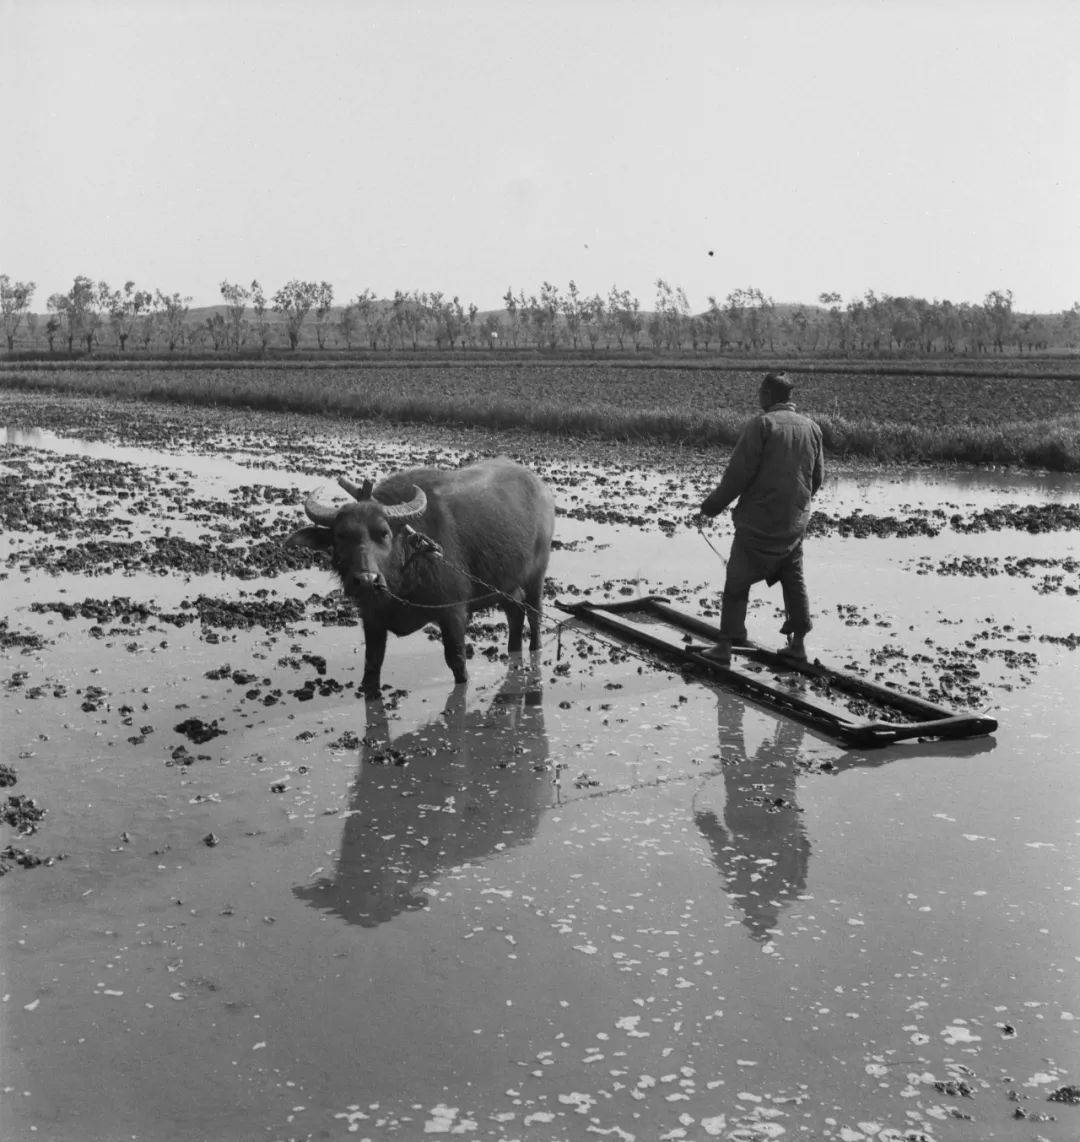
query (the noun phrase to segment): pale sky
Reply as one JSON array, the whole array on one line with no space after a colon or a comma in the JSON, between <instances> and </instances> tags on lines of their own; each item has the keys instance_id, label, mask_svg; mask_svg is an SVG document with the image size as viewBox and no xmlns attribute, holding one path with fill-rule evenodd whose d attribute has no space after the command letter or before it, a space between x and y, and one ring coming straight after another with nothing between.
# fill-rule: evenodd
<instances>
[{"instance_id":1,"label":"pale sky","mask_svg":"<svg viewBox=\"0 0 1080 1142\"><path fill-rule=\"evenodd\" d=\"M217 303L219 282L260 280L270 294L290 278L329 280L340 303L362 291L435 290L495 309L508 286L529 293L574 279L584 294L626 287L651 309L658 276L685 289L694 312L739 287L757 286L778 301L812 302L826 289L849 299L866 291L980 302L991 289L1012 289L1019 310L1058 311L1080 298L1080 6L1077 0L510 0L136 0L0 0L0 272L38 282L35 310L79 274Z\"/></svg>"}]
</instances>

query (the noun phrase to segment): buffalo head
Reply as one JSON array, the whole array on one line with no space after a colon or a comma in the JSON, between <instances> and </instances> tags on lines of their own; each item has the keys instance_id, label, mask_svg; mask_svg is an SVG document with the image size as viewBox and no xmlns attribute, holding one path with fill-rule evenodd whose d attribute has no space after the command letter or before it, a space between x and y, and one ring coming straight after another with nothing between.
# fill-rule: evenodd
<instances>
[{"instance_id":1,"label":"buffalo head","mask_svg":"<svg viewBox=\"0 0 1080 1142\"><path fill-rule=\"evenodd\" d=\"M286 541L287 546L304 546L329 555L345 591L356 598L362 598L374 591L386 591L391 567L400 561L403 524L422 515L427 508L427 496L422 489L414 485L412 498L407 503L387 504L373 497L373 484L369 479L361 487L343 478L338 482L357 502L338 507L322 504L312 494L304 501L304 511L315 526L298 529Z\"/></svg>"}]
</instances>

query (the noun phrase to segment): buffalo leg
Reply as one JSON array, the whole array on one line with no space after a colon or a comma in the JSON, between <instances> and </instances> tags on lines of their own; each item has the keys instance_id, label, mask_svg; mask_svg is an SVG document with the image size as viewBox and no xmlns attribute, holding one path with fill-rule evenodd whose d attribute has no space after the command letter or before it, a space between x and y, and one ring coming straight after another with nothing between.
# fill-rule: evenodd
<instances>
[{"instance_id":1,"label":"buffalo leg","mask_svg":"<svg viewBox=\"0 0 1080 1142\"><path fill-rule=\"evenodd\" d=\"M439 619L439 624L443 643L445 660L452 673L457 684L465 683L468 678L465 662L465 632L467 620L465 610L462 609L451 611Z\"/></svg>"},{"instance_id":2,"label":"buffalo leg","mask_svg":"<svg viewBox=\"0 0 1080 1142\"><path fill-rule=\"evenodd\" d=\"M524 596L524 603L528 618L530 634L529 648L532 652L541 648L541 633L543 582L543 574L533 582L526 585Z\"/></svg>"},{"instance_id":3,"label":"buffalo leg","mask_svg":"<svg viewBox=\"0 0 1080 1142\"><path fill-rule=\"evenodd\" d=\"M525 611L521 605L516 599L520 592L515 593L515 601L507 600L502 606L507 618L509 629L508 650L510 654L520 653L522 646L522 637L525 619Z\"/></svg>"},{"instance_id":4,"label":"buffalo leg","mask_svg":"<svg viewBox=\"0 0 1080 1142\"><path fill-rule=\"evenodd\" d=\"M365 667L362 682L362 690L366 696L378 696L380 692L381 678L381 670L386 651L387 635L387 628L364 622L365 644Z\"/></svg>"}]
</instances>

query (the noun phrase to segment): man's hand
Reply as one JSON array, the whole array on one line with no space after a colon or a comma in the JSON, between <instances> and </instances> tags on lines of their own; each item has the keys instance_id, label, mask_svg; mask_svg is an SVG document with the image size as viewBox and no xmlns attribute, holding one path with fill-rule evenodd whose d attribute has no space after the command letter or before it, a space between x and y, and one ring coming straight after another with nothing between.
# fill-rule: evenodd
<instances>
[{"instance_id":1,"label":"man's hand","mask_svg":"<svg viewBox=\"0 0 1080 1142\"><path fill-rule=\"evenodd\" d=\"M699 511L691 518L692 525L699 530L703 529L712 522L714 517L709 516L703 512Z\"/></svg>"}]
</instances>

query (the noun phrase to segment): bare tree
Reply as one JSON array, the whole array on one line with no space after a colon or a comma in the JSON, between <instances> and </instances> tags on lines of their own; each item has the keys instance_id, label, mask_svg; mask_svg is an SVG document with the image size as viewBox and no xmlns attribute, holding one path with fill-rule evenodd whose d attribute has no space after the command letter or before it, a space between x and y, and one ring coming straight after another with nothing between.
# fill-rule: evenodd
<instances>
[{"instance_id":1,"label":"bare tree","mask_svg":"<svg viewBox=\"0 0 1080 1142\"><path fill-rule=\"evenodd\" d=\"M321 350L325 348L325 339L328 326L328 319L331 314L334 294L333 286L325 280L320 282L315 291L314 304L315 330L318 348Z\"/></svg>"},{"instance_id":2,"label":"bare tree","mask_svg":"<svg viewBox=\"0 0 1080 1142\"><path fill-rule=\"evenodd\" d=\"M266 316L267 310L267 302L263 288L257 279L252 281L250 288L250 295L255 322L255 329L261 353L265 353L269 343L271 333L269 323Z\"/></svg>"},{"instance_id":3,"label":"bare tree","mask_svg":"<svg viewBox=\"0 0 1080 1142\"><path fill-rule=\"evenodd\" d=\"M940 303L940 327L944 351L951 354L956 352L957 344L961 331L961 327L958 309L952 302L947 299Z\"/></svg>"},{"instance_id":4,"label":"bare tree","mask_svg":"<svg viewBox=\"0 0 1080 1142\"><path fill-rule=\"evenodd\" d=\"M423 304L421 292L414 290L408 295L408 304L405 311L406 324L410 337L413 350L417 350L424 332L429 322L427 307Z\"/></svg>"},{"instance_id":5,"label":"bare tree","mask_svg":"<svg viewBox=\"0 0 1080 1142\"><path fill-rule=\"evenodd\" d=\"M584 304L575 281L571 279L568 286L567 294L562 300L560 306L567 332L570 337L573 348L578 349L582 325Z\"/></svg>"},{"instance_id":6,"label":"bare tree","mask_svg":"<svg viewBox=\"0 0 1080 1142\"><path fill-rule=\"evenodd\" d=\"M479 332L478 328L477 319L479 312L479 307L475 302L471 302L467 308L465 319L465 335L467 342L470 347L476 347Z\"/></svg>"},{"instance_id":7,"label":"bare tree","mask_svg":"<svg viewBox=\"0 0 1080 1142\"><path fill-rule=\"evenodd\" d=\"M204 337L209 336L214 350L219 351L228 348L232 334L229 323L221 313L216 313L206 318Z\"/></svg>"},{"instance_id":8,"label":"bare tree","mask_svg":"<svg viewBox=\"0 0 1080 1142\"><path fill-rule=\"evenodd\" d=\"M517 347L520 333L521 317L519 306L512 289L510 287L502 298L507 316L507 324L510 340L513 347Z\"/></svg>"},{"instance_id":9,"label":"bare tree","mask_svg":"<svg viewBox=\"0 0 1080 1142\"><path fill-rule=\"evenodd\" d=\"M8 351L13 352L15 338L20 325L28 315L30 304L37 285L33 282L12 281L7 274L0 274L0 320L6 340Z\"/></svg>"},{"instance_id":10,"label":"bare tree","mask_svg":"<svg viewBox=\"0 0 1080 1142\"><path fill-rule=\"evenodd\" d=\"M653 320L654 334L654 342L660 347L675 349L681 349L685 325L689 316L689 305L687 297L682 287L672 287L663 278L658 278L655 283L657 291L655 315Z\"/></svg>"},{"instance_id":11,"label":"bare tree","mask_svg":"<svg viewBox=\"0 0 1080 1142\"><path fill-rule=\"evenodd\" d=\"M436 347L441 350L445 334L444 325L444 294L440 291L434 291L417 294L417 300L425 315L425 323L430 324L433 330ZM452 339L449 347L454 348Z\"/></svg>"},{"instance_id":12,"label":"bare tree","mask_svg":"<svg viewBox=\"0 0 1080 1142\"><path fill-rule=\"evenodd\" d=\"M155 297L155 305L161 315L166 343L170 352L174 351L183 338L184 326L189 310L189 304L192 299L188 296L183 297L177 292L168 296L158 290Z\"/></svg>"},{"instance_id":13,"label":"bare tree","mask_svg":"<svg viewBox=\"0 0 1080 1142\"><path fill-rule=\"evenodd\" d=\"M530 329L533 343L538 349L542 346L544 338L544 317L540 303L535 295L526 296L523 291L519 291L518 306L526 338L530 337Z\"/></svg>"},{"instance_id":14,"label":"bare tree","mask_svg":"<svg viewBox=\"0 0 1080 1142\"><path fill-rule=\"evenodd\" d=\"M67 294L54 294L48 299L47 306L63 323L69 353L74 351L75 340L85 341L87 353L92 352L94 340L101 322L101 298L108 295L108 286L104 283L96 284L88 277L78 274Z\"/></svg>"},{"instance_id":15,"label":"bare tree","mask_svg":"<svg viewBox=\"0 0 1080 1142\"><path fill-rule=\"evenodd\" d=\"M1065 345L1069 348L1075 348L1080 338L1080 301L1076 301L1069 309L1061 311L1060 319Z\"/></svg>"},{"instance_id":16,"label":"bare tree","mask_svg":"<svg viewBox=\"0 0 1080 1142\"><path fill-rule=\"evenodd\" d=\"M772 347L775 331L775 302L756 287L733 290L726 299L726 311L736 338L744 348L759 352L767 343Z\"/></svg>"},{"instance_id":17,"label":"bare tree","mask_svg":"<svg viewBox=\"0 0 1080 1142\"><path fill-rule=\"evenodd\" d=\"M1026 345L1027 352L1045 348L1047 338L1045 325L1042 319L1036 314L1030 314L1022 317L1018 322L1016 336L1018 350L1023 353Z\"/></svg>"},{"instance_id":18,"label":"bare tree","mask_svg":"<svg viewBox=\"0 0 1080 1142\"><path fill-rule=\"evenodd\" d=\"M292 279L276 292L273 299L273 309L284 316L291 350L295 351L298 346L304 322L316 301L320 288L316 282Z\"/></svg>"},{"instance_id":19,"label":"bare tree","mask_svg":"<svg viewBox=\"0 0 1080 1142\"><path fill-rule=\"evenodd\" d=\"M391 306L391 324L397 332L400 348L405 349L406 334L409 328L408 310L411 303L409 295L406 291L395 290Z\"/></svg>"},{"instance_id":20,"label":"bare tree","mask_svg":"<svg viewBox=\"0 0 1080 1142\"><path fill-rule=\"evenodd\" d=\"M144 353L148 354L157 338L161 321L161 314L155 300L137 322L134 331L138 341Z\"/></svg>"},{"instance_id":21,"label":"bare tree","mask_svg":"<svg viewBox=\"0 0 1080 1142\"><path fill-rule=\"evenodd\" d=\"M383 334L384 324L378 310L378 303L372 290L366 289L354 299L352 306L358 319L363 327L367 343L371 349L377 350L379 337Z\"/></svg>"},{"instance_id":22,"label":"bare tree","mask_svg":"<svg viewBox=\"0 0 1080 1142\"><path fill-rule=\"evenodd\" d=\"M452 346L455 340L463 347L463 339L467 324L465 310L458 295L454 295L449 305L449 311L448 332L452 333L451 342Z\"/></svg>"},{"instance_id":23,"label":"bare tree","mask_svg":"<svg viewBox=\"0 0 1080 1142\"><path fill-rule=\"evenodd\" d=\"M555 349L557 345L558 319L562 306L562 301L558 287L545 280L541 286L539 304L534 303L536 311L537 339L538 348L542 340L546 339L549 349Z\"/></svg>"},{"instance_id":24,"label":"bare tree","mask_svg":"<svg viewBox=\"0 0 1080 1142\"><path fill-rule=\"evenodd\" d=\"M881 352L883 343L889 335L888 299L887 295L879 296L872 290L868 290L863 299L863 308L860 317L866 331L864 345L868 344L876 354Z\"/></svg>"},{"instance_id":25,"label":"bare tree","mask_svg":"<svg viewBox=\"0 0 1080 1142\"><path fill-rule=\"evenodd\" d=\"M866 300L861 298L852 298L846 305L847 322L854 348L860 352L864 352L868 341L869 325L869 317Z\"/></svg>"},{"instance_id":26,"label":"bare tree","mask_svg":"<svg viewBox=\"0 0 1080 1142\"><path fill-rule=\"evenodd\" d=\"M231 346L235 351L239 351L245 338L245 323L244 319L247 303L251 298L251 291L240 285L222 281L220 291L226 305L226 325L228 332L225 347ZM220 348L219 339L213 336L213 329L211 331L215 349Z\"/></svg>"},{"instance_id":27,"label":"bare tree","mask_svg":"<svg viewBox=\"0 0 1080 1142\"><path fill-rule=\"evenodd\" d=\"M619 348L623 350L628 337L634 349L638 348L640 335L644 328L644 321L640 312L640 301L627 290L619 290L613 285L608 297L607 311L609 328L615 337Z\"/></svg>"},{"instance_id":28,"label":"bare tree","mask_svg":"<svg viewBox=\"0 0 1080 1142\"><path fill-rule=\"evenodd\" d=\"M148 309L153 299L152 295L149 291L136 290L134 282L129 280L125 284L122 290L110 291L104 281L100 285L100 294L102 306L107 312L121 353L125 351L128 340L141 313Z\"/></svg>"},{"instance_id":29,"label":"bare tree","mask_svg":"<svg viewBox=\"0 0 1080 1142\"><path fill-rule=\"evenodd\" d=\"M457 294L448 302L440 291L422 295L421 301L423 309L432 326L437 346L441 348L444 340L452 351L465 330L465 312Z\"/></svg>"},{"instance_id":30,"label":"bare tree","mask_svg":"<svg viewBox=\"0 0 1080 1142\"><path fill-rule=\"evenodd\" d=\"M846 353L848 327L846 323L846 315L842 305L842 298L839 292L822 292L818 298L819 303L828 309L828 316L826 324L826 352L834 345L843 353Z\"/></svg>"},{"instance_id":31,"label":"bare tree","mask_svg":"<svg viewBox=\"0 0 1080 1142\"><path fill-rule=\"evenodd\" d=\"M497 348L500 336L501 323L497 314L493 313L489 313L483 319L480 324L480 335L487 343L489 349L493 350Z\"/></svg>"},{"instance_id":32,"label":"bare tree","mask_svg":"<svg viewBox=\"0 0 1080 1142\"><path fill-rule=\"evenodd\" d=\"M600 337L603 332L605 320L605 304L603 298L597 293L580 304L580 324L589 343L591 350L595 351Z\"/></svg>"},{"instance_id":33,"label":"bare tree","mask_svg":"<svg viewBox=\"0 0 1080 1142\"><path fill-rule=\"evenodd\" d=\"M710 295L707 299L708 307L705 315L706 333L707 342L706 349L708 348L708 339L716 338L721 352L725 352L731 340L731 328L727 315L715 296Z\"/></svg>"},{"instance_id":34,"label":"bare tree","mask_svg":"<svg viewBox=\"0 0 1080 1142\"><path fill-rule=\"evenodd\" d=\"M351 350L358 326L358 315L356 305L350 303L342 307L337 323L339 332L347 350Z\"/></svg>"},{"instance_id":35,"label":"bare tree","mask_svg":"<svg viewBox=\"0 0 1080 1142\"><path fill-rule=\"evenodd\" d=\"M1012 333L1013 323L1013 295L1011 290L993 290L986 295L983 306L991 328L994 348L999 352L1004 352L1005 343Z\"/></svg>"}]
</instances>

